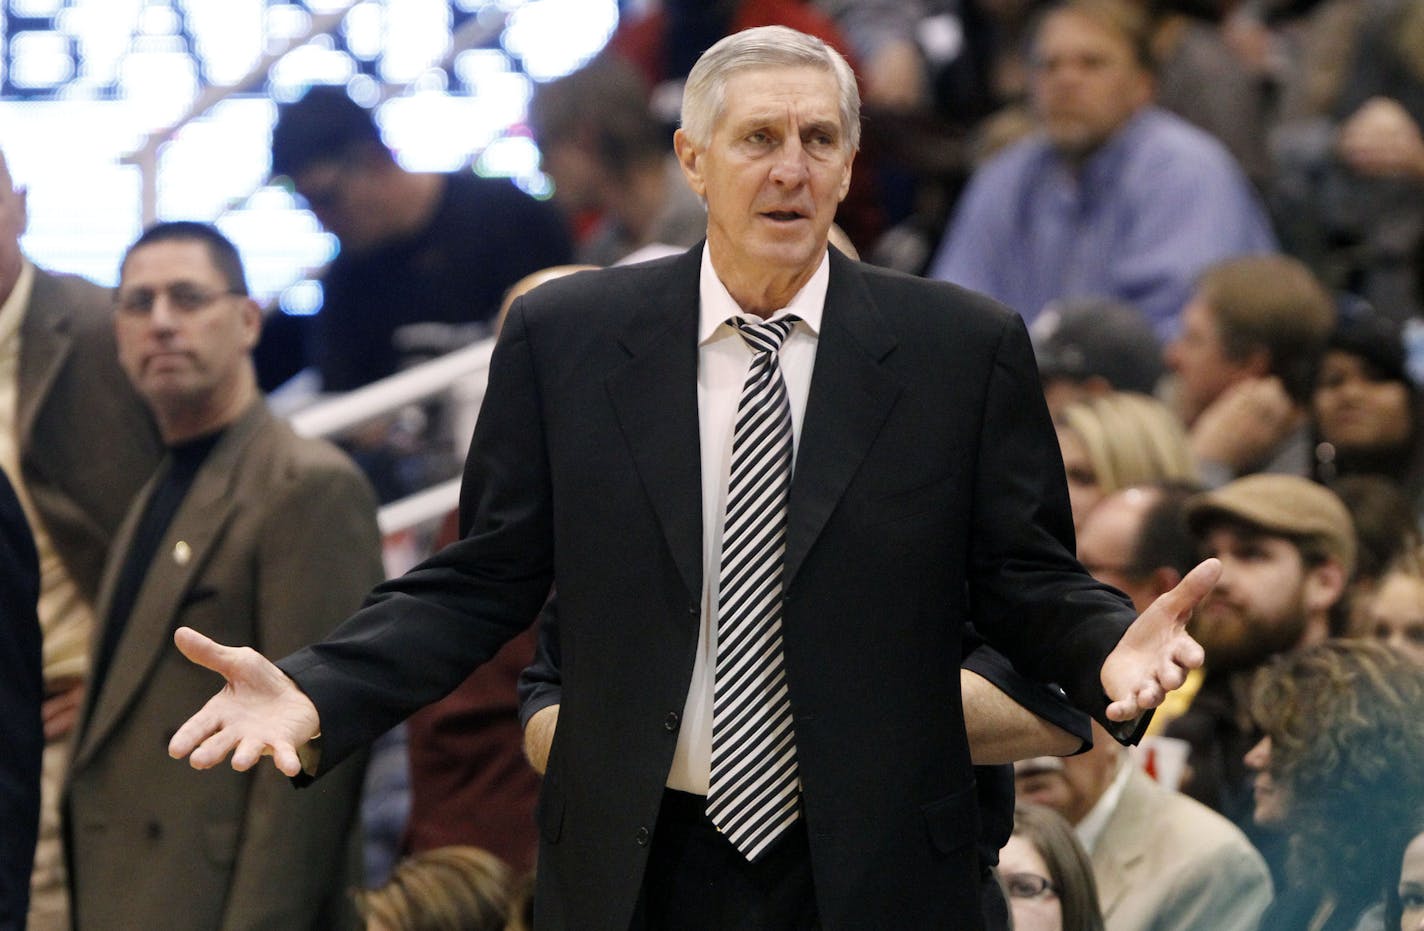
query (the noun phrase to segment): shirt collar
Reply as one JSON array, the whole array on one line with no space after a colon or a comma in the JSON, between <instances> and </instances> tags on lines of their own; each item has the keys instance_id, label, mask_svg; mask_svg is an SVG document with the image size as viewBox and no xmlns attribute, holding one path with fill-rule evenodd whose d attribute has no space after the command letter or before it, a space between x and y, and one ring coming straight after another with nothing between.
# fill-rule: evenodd
<instances>
[{"instance_id":1,"label":"shirt collar","mask_svg":"<svg viewBox=\"0 0 1424 931\"><path fill-rule=\"evenodd\" d=\"M1135 112L1083 165L1080 175L1080 186L1088 191L1094 193L1106 190L1121 183L1124 164L1132 152L1139 148L1139 139L1149 131L1147 127L1154 122L1155 107L1149 105Z\"/></svg>"},{"instance_id":2,"label":"shirt collar","mask_svg":"<svg viewBox=\"0 0 1424 931\"><path fill-rule=\"evenodd\" d=\"M1111 783L1093 807L1075 827L1075 831L1084 848L1091 854L1118 805L1131 773L1131 768L1137 764L1125 753L1120 755L1116 773Z\"/></svg>"},{"instance_id":3,"label":"shirt collar","mask_svg":"<svg viewBox=\"0 0 1424 931\"><path fill-rule=\"evenodd\" d=\"M0 307L0 345L7 343L15 337L19 330L31 295L34 277L34 269L28 260L22 260L19 274L9 296Z\"/></svg>"},{"instance_id":4,"label":"shirt collar","mask_svg":"<svg viewBox=\"0 0 1424 931\"><path fill-rule=\"evenodd\" d=\"M698 335L698 345L704 345L718 335L718 330L732 316L746 316L715 272L710 259L708 247L704 244L702 254L699 287L700 305ZM815 272L784 308L779 309L767 319L774 320L793 314L799 318L797 329L805 328L813 336L818 336L829 282L829 250L827 250Z\"/></svg>"}]
</instances>

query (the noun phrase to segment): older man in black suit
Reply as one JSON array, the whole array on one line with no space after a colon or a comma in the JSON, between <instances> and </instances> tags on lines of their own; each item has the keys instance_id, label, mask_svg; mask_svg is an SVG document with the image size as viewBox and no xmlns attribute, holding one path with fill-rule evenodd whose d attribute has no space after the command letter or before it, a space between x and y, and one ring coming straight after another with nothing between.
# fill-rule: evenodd
<instances>
[{"instance_id":1,"label":"older man in black suit","mask_svg":"<svg viewBox=\"0 0 1424 931\"><path fill-rule=\"evenodd\" d=\"M179 630L179 647L230 683L176 734L169 751L204 769L232 754L240 770L270 752L284 773L321 772L418 706L440 696L533 619L553 583L560 598L563 700L538 814L542 839L535 911L539 928L979 928L975 795L958 678L965 618L1031 677L1060 682L1075 702L1124 734L1202 659L1183 625L1216 575L1209 563L1137 620L1122 595L1093 581L1074 560L1063 472L1023 322L993 302L957 288L865 267L827 248L827 232L848 183L859 131L856 80L843 60L818 41L781 27L740 32L707 51L689 77L675 149L690 186L708 202L707 243L671 260L573 276L532 291L513 306L492 363L488 392L467 463L461 504L464 538L376 595L334 638L274 664Z\"/></svg>"}]
</instances>

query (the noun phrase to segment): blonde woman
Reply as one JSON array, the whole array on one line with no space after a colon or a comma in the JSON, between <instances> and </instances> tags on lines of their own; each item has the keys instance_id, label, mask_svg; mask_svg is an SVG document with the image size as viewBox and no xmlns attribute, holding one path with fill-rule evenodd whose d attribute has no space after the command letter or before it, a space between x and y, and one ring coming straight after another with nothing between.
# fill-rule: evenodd
<instances>
[{"instance_id":1,"label":"blonde woman","mask_svg":"<svg viewBox=\"0 0 1424 931\"><path fill-rule=\"evenodd\" d=\"M1148 395L1126 392L1115 392L1069 404L1058 417L1057 430L1069 491L1075 530L1079 529L1089 510L1106 495L1128 486L1165 481L1199 482L1199 471L1188 445L1185 430L1177 416L1164 404Z\"/></svg>"},{"instance_id":2,"label":"blonde woman","mask_svg":"<svg viewBox=\"0 0 1424 931\"><path fill-rule=\"evenodd\" d=\"M356 903L366 931L507 931L512 922L519 921L515 881L508 866L496 856L481 848L470 846L447 846L413 854L399 863L385 884L378 888L356 892Z\"/></svg>"}]
</instances>

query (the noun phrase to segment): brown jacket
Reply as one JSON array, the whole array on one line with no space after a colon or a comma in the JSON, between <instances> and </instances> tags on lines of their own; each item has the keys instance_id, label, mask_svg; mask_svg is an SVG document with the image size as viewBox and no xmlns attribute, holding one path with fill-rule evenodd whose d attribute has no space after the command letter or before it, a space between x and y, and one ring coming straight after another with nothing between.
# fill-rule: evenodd
<instances>
[{"instance_id":1,"label":"brown jacket","mask_svg":"<svg viewBox=\"0 0 1424 931\"><path fill-rule=\"evenodd\" d=\"M228 767L202 774L167 756L166 745L178 726L212 694L218 678L183 659L171 641L176 626L188 625L225 644L246 645L277 656L328 633L382 576L375 496L351 462L327 443L299 437L258 402L228 430L206 460L157 549L99 694L90 694L79 728L64 805L76 929L183 927L190 930L334 928L346 906L363 763L360 758L311 791L296 792L271 765L238 774ZM153 488L151 482L125 519L106 570L97 610L103 624L136 526Z\"/></svg>"}]
</instances>

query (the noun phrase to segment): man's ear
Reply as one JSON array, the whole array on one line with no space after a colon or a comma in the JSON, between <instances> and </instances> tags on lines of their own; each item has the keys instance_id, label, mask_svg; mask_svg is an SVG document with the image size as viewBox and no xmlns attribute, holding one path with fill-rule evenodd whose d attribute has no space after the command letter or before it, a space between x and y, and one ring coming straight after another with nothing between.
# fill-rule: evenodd
<instances>
[{"instance_id":1,"label":"man's ear","mask_svg":"<svg viewBox=\"0 0 1424 931\"><path fill-rule=\"evenodd\" d=\"M1308 569L1304 581L1304 600L1306 608L1314 613L1328 611L1343 595L1347 580L1342 566L1333 559L1328 559L1318 565Z\"/></svg>"},{"instance_id":2,"label":"man's ear","mask_svg":"<svg viewBox=\"0 0 1424 931\"><path fill-rule=\"evenodd\" d=\"M857 153L853 151L847 159L844 171L844 175L839 189L838 202L843 202L848 193L851 181L854 158Z\"/></svg>"},{"instance_id":3,"label":"man's ear","mask_svg":"<svg viewBox=\"0 0 1424 931\"><path fill-rule=\"evenodd\" d=\"M1242 360L1241 365L1251 376L1263 378L1271 374L1272 360L1270 351L1264 347L1258 347L1249 351Z\"/></svg>"},{"instance_id":4,"label":"man's ear","mask_svg":"<svg viewBox=\"0 0 1424 931\"><path fill-rule=\"evenodd\" d=\"M241 321L244 334L244 345L249 351L255 348L260 338L262 327L262 312L256 301L249 297L242 300L241 311Z\"/></svg>"},{"instance_id":5,"label":"man's ear","mask_svg":"<svg viewBox=\"0 0 1424 931\"><path fill-rule=\"evenodd\" d=\"M1172 567L1166 566L1160 566L1152 571L1150 579L1154 599L1172 589L1182 580L1182 574Z\"/></svg>"},{"instance_id":6,"label":"man's ear","mask_svg":"<svg viewBox=\"0 0 1424 931\"><path fill-rule=\"evenodd\" d=\"M679 128L675 132L673 141L675 153L689 187L700 197L705 198L705 179L703 178L701 160L702 152L683 128Z\"/></svg>"}]
</instances>

